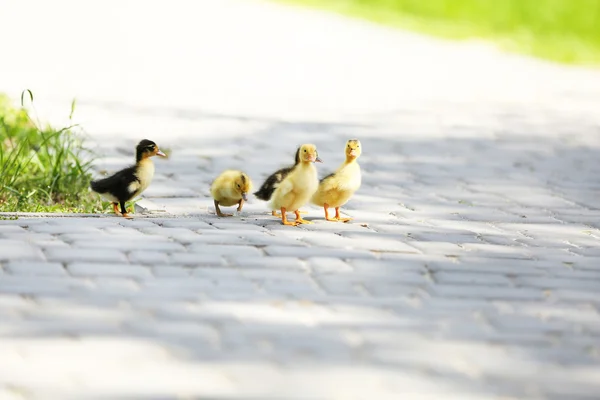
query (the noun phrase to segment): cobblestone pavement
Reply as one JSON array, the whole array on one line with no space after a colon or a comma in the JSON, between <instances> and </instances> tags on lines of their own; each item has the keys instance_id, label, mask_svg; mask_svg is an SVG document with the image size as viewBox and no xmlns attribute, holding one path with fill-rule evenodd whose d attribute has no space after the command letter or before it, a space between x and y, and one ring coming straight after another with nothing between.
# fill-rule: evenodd
<instances>
[{"instance_id":1,"label":"cobblestone pavement","mask_svg":"<svg viewBox=\"0 0 600 400\"><path fill-rule=\"evenodd\" d=\"M133 221L108 215L28 216L0 221L0 399L106 398L333 399L596 399L600 390L600 163L599 72L556 66L496 52L476 44L445 43L327 15L254 2L218 1L178 2L168 10L146 2L144 18L134 18L140 3L124 2L120 12L63 0L52 3L59 11L48 19L44 2L15 2L7 25L16 24L18 11L34 5L40 9L39 24L72 20L78 33L74 43L61 41L64 27L34 38L23 31L23 42L42 41L41 54L70 46L78 56L46 66L26 62L33 56L7 44L25 62L0 76L0 89L18 92L32 82L44 118L59 119L69 96L79 96L79 117L104 157L95 164L96 171L113 170L131 161L133 146L143 136L172 151L169 160L155 160L157 175ZM347 224L324 222L321 209L306 207L315 224L287 228L268 214L264 203L252 198L240 217L216 218L208 192L210 181L224 168L244 168L259 186L266 174L291 162L297 144L315 142L325 163L317 166L322 176L342 162L344 141L355 136L363 142L363 186L343 211L355 220Z\"/></svg>"}]
</instances>

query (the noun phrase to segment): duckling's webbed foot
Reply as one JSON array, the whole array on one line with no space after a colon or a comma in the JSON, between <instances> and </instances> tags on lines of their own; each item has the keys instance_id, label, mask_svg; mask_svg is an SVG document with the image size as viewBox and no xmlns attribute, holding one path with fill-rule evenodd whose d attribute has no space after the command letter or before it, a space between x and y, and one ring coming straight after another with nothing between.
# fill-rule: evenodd
<instances>
[{"instance_id":1,"label":"duckling's webbed foot","mask_svg":"<svg viewBox=\"0 0 600 400\"><path fill-rule=\"evenodd\" d=\"M238 204L237 212L241 212L242 209L244 204L244 200L242 199L241 199Z\"/></svg>"},{"instance_id":2,"label":"duckling's webbed foot","mask_svg":"<svg viewBox=\"0 0 600 400\"><path fill-rule=\"evenodd\" d=\"M325 219L328 221L336 222L338 221L337 217L331 218L329 216L328 210L329 206L328 204L324 204Z\"/></svg>"},{"instance_id":3,"label":"duckling's webbed foot","mask_svg":"<svg viewBox=\"0 0 600 400\"><path fill-rule=\"evenodd\" d=\"M112 203L113 205L113 210L116 215L121 215L121 212L119 210L119 204L117 203Z\"/></svg>"},{"instance_id":4,"label":"duckling's webbed foot","mask_svg":"<svg viewBox=\"0 0 600 400\"><path fill-rule=\"evenodd\" d=\"M226 214L221 212L218 201L215 200L214 202L216 213L219 217L229 217L233 215L231 214Z\"/></svg>"},{"instance_id":5,"label":"duckling's webbed foot","mask_svg":"<svg viewBox=\"0 0 600 400\"><path fill-rule=\"evenodd\" d=\"M301 218L300 213L297 209L295 212L296 218L295 222L299 223L300 224L313 224L313 222L311 221L306 220Z\"/></svg>"},{"instance_id":6,"label":"duckling's webbed foot","mask_svg":"<svg viewBox=\"0 0 600 400\"><path fill-rule=\"evenodd\" d=\"M274 210L272 212L272 216L279 217L281 217L281 214ZM297 211L301 214L308 214L308 211L305 211L299 210Z\"/></svg>"},{"instance_id":7,"label":"duckling's webbed foot","mask_svg":"<svg viewBox=\"0 0 600 400\"><path fill-rule=\"evenodd\" d=\"M282 224L285 225L297 226L299 223L300 222L294 221L288 221L287 218L286 213L286 209L282 207L281 210L281 214Z\"/></svg>"},{"instance_id":8,"label":"duckling's webbed foot","mask_svg":"<svg viewBox=\"0 0 600 400\"><path fill-rule=\"evenodd\" d=\"M348 222L352 220L352 218L342 218L340 215L339 208L341 207L336 207L335 210L336 210L336 214L335 218L337 221L344 222Z\"/></svg>"},{"instance_id":9,"label":"duckling's webbed foot","mask_svg":"<svg viewBox=\"0 0 600 400\"><path fill-rule=\"evenodd\" d=\"M128 210L126 208L125 202L120 202L120 214L125 218L129 219L134 218L128 214Z\"/></svg>"}]
</instances>

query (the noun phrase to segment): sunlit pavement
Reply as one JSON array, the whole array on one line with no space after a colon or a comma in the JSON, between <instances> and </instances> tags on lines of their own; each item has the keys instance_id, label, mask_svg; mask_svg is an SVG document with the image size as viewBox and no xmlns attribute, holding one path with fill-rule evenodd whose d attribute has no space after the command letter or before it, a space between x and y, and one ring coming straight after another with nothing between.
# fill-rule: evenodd
<instances>
[{"instance_id":1,"label":"sunlit pavement","mask_svg":"<svg viewBox=\"0 0 600 400\"><path fill-rule=\"evenodd\" d=\"M595 399L600 389L600 213L599 209L600 73L503 54L481 44L440 41L327 14L253 1L92 2L11 0L0 3L2 50L0 89L18 100L22 89L32 89L39 118L66 125L73 97L77 100L74 122L81 124L103 158L95 163L95 174L132 163L134 143L145 137L172 151L169 160L155 160L157 175L133 221L104 216L33 216L0 222L0 399L96 398L411 399ZM325 222L321 210L307 205L312 226L283 227L257 198L249 201L240 217L216 218L207 189L212 179L224 168L243 168L259 185L267 174L291 162L297 144L314 142L324 163L317 166L322 177L342 162L344 141L355 136L363 143L363 187L342 211L355 219L349 224Z\"/></svg>"}]
</instances>

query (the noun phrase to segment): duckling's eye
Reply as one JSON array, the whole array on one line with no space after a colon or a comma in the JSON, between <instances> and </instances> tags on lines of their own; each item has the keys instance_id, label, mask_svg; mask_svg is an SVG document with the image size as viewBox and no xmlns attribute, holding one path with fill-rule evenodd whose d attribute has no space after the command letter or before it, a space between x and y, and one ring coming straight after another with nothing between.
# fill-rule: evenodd
<instances>
[{"instance_id":1,"label":"duckling's eye","mask_svg":"<svg viewBox=\"0 0 600 400\"><path fill-rule=\"evenodd\" d=\"M306 148L305 150L304 148L304 152L307 152Z\"/></svg>"},{"instance_id":2,"label":"duckling's eye","mask_svg":"<svg viewBox=\"0 0 600 400\"><path fill-rule=\"evenodd\" d=\"M241 187L238 183L237 186L237 188L240 188Z\"/></svg>"}]
</instances>

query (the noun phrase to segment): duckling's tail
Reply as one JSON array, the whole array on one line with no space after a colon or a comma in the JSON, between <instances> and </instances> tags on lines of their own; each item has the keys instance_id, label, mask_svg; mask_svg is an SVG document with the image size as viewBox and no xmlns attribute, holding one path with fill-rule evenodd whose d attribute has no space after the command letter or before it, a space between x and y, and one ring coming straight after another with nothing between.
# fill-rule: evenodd
<instances>
[{"instance_id":1,"label":"duckling's tail","mask_svg":"<svg viewBox=\"0 0 600 400\"><path fill-rule=\"evenodd\" d=\"M254 192L254 194L257 198L261 200L266 201L270 200L271 194L272 196L273 191L271 188L263 187L261 187L258 191Z\"/></svg>"},{"instance_id":2,"label":"duckling's tail","mask_svg":"<svg viewBox=\"0 0 600 400\"><path fill-rule=\"evenodd\" d=\"M108 189L107 180L105 179L99 179L101 180L91 181L90 186L93 191L97 193L105 193Z\"/></svg>"}]
</instances>

